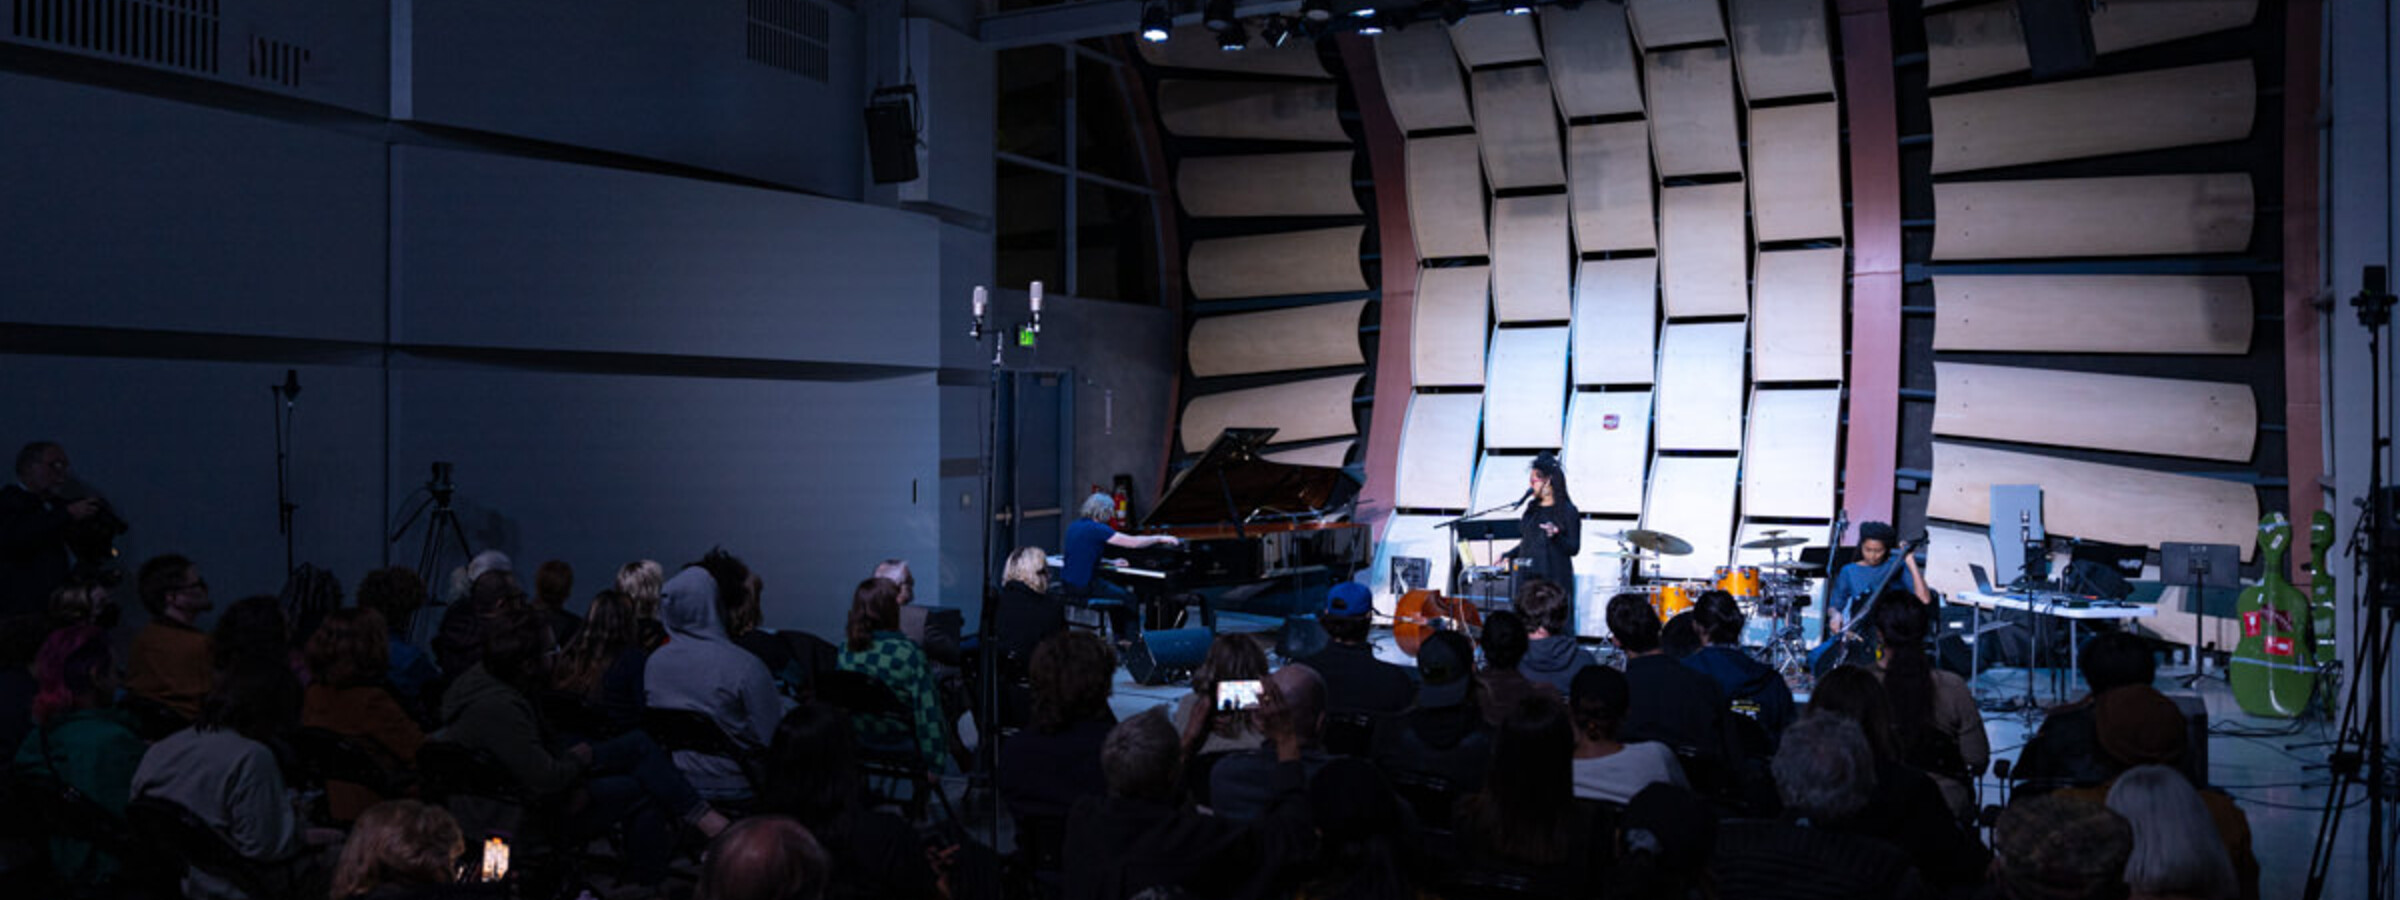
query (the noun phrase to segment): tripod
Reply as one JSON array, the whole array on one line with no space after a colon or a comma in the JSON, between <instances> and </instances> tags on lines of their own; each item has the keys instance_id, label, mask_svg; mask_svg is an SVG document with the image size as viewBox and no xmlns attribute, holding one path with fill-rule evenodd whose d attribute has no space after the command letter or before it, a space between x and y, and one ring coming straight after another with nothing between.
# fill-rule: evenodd
<instances>
[{"instance_id":1,"label":"tripod","mask_svg":"<svg viewBox=\"0 0 2400 900\"><path fill-rule=\"evenodd\" d=\"M431 478L420 489L425 495L387 538L387 543L398 544L421 515L429 514L416 569L421 581L430 588L439 569L440 555L454 545L462 559L473 556L465 532L451 503L456 488L451 478L452 463L437 461L432 463ZM405 633L415 635L412 623Z\"/></svg>"}]
</instances>

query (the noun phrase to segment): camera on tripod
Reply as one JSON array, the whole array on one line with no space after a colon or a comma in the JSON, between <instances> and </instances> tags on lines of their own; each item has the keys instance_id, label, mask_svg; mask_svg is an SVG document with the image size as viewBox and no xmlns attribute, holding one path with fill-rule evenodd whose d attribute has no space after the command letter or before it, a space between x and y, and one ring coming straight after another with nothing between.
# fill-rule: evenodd
<instances>
[{"instance_id":1,"label":"camera on tripod","mask_svg":"<svg viewBox=\"0 0 2400 900\"><path fill-rule=\"evenodd\" d=\"M455 485L452 478L454 464L446 461L433 461L431 465L431 475L424 489L433 497L435 503L440 507L447 508L455 491Z\"/></svg>"}]
</instances>

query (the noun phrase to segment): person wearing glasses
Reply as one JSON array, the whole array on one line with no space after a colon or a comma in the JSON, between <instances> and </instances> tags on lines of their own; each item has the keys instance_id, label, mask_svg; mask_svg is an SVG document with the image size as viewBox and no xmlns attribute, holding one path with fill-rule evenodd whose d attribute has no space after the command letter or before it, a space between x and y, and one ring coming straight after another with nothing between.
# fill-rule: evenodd
<instances>
[{"instance_id":1,"label":"person wearing glasses","mask_svg":"<svg viewBox=\"0 0 2400 900\"><path fill-rule=\"evenodd\" d=\"M100 501L89 497L68 501L59 492L72 480L72 466L61 444L38 440L22 446L15 459L15 481L0 487L0 616L43 612L52 592L67 581L73 568L67 536L71 524L89 519L100 511Z\"/></svg>"},{"instance_id":2,"label":"person wearing glasses","mask_svg":"<svg viewBox=\"0 0 2400 900\"><path fill-rule=\"evenodd\" d=\"M212 608L208 585L191 559L171 554L148 559L138 571L137 592L151 619L136 637L129 648L126 690L176 712L187 721L196 717L214 682L212 643L208 635L196 627L198 617Z\"/></svg>"}]
</instances>

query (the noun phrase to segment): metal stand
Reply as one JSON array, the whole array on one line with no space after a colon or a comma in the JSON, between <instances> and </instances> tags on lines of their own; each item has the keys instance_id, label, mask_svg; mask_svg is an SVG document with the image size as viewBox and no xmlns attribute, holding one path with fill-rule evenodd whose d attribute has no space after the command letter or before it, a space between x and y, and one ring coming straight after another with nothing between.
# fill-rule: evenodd
<instances>
[{"instance_id":1,"label":"metal stand","mask_svg":"<svg viewBox=\"0 0 2400 900\"><path fill-rule=\"evenodd\" d=\"M296 413L296 398L301 390L295 369L288 369L284 383L269 386L274 402L274 433L276 453L276 469L278 530L284 539L287 578L296 568L294 518L297 506L291 499L289 488L290 456L293 420Z\"/></svg>"},{"instance_id":2,"label":"metal stand","mask_svg":"<svg viewBox=\"0 0 2400 900\"><path fill-rule=\"evenodd\" d=\"M2179 683L2187 689L2203 679L2213 678L2225 680L2224 672L2210 673L2205 666L2204 643L2204 622L2205 590L2212 587L2222 589L2239 587L2238 576L2240 548L2227 544L2200 544L2169 542L2161 545L2162 576L2180 570L2186 574L2191 592L2195 630L2190 649L2192 670L2179 678Z\"/></svg>"},{"instance_id":3,"label":"metal stand","mask_svg":"<svg viewBox=\"0 0 2400 900\"><path fill-rule=\"evenodd\" d=\"M978 587L983 600L977 631L981 688L977 701L980 732L976 755L979 773L969 773L971 787L980 773L983 785L990 791L987 842L997 848L999 832L999 765L1002 694L996 632L998 588L1001 572L993 551L997 465L1001 426L1000 420L1002 372L1009 333L1016 329L995 327L987 288L978 285L973 291L970 336L980 349L988 339L991 347L987 373L987 407L981 471L980 557ZM1029 284L1030 317L1023 325L1025 346L1031 348L1041 329L1042 282Z\"/></svg>"},{"instance_id":4,"label":"metal stand","mask_svg":"<svg viewBox=\"0 0 2400 900\"><path fill-rule=\"evenodd\" d=\"M421 489L425 495L388 537L387 543L397 544L420 517L430 511L415 571L434 596L429 606L436 607L444 605L435 589L441 553L453 544L463 560L473 555L461 524L452 506L454 491L451 462L432 462L430 479ZM414 623L391 623L395 627L405 627L404 633L415 635Z\"/></svg>"}]
</instances>

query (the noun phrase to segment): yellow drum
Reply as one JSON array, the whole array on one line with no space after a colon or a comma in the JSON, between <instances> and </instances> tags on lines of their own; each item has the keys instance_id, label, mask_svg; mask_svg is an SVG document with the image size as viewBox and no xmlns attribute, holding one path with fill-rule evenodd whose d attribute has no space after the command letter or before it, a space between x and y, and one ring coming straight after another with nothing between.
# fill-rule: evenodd
<instances>
[{"instance_id":1,"label":"yellow drum","mask_svg":"<svg viewBox=\"0 0 2400 900\"><path fill-rule=\"evenodd\" d=\"M1754 600L1760 597L1763 591L1763 582L1760 568L1751 566L1722 566L1715 569L1714 587L1731 595L1738 600Z\"/></svg>"},{"instance_id":2,"label":"yellow drum","mask_svg":"<svg viewBox=\"0 0 2400 900\"><path fill-rule=\"evenodd\" d=\"M1692 582L1667 582L1649 586L1650 601L1662 622L1691 609L1695 604L1698 597L1707 587L1706 583Z\"/></svg>"}]
</instances>

